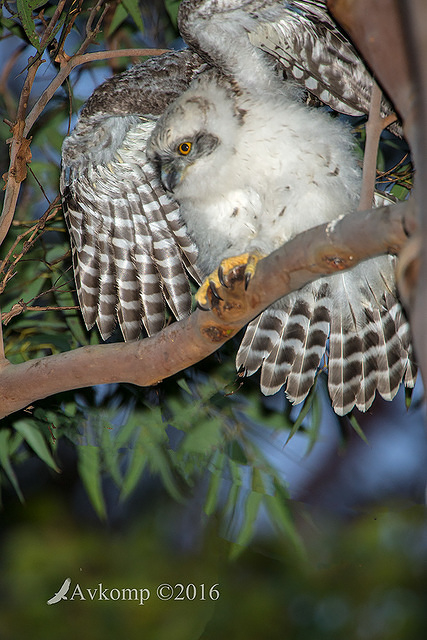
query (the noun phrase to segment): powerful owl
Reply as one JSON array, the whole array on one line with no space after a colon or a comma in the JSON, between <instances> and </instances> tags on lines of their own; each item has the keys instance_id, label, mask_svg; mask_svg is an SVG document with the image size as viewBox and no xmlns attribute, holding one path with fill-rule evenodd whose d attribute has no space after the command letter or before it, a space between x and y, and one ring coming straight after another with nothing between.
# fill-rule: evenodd
<instances>
[{"instance_id":1,"label":"powerful owl","mask_svg":"<svg viewBox=\"0 0 427 640\"><path fill-rule=\"evenodd\" d=\"M328 15L324 1L230 0L184 0L180 6L179 28L190 48L155 58L101 84L85 105L75 130L64 142L62 188L65 212L71 238L76 285L84 320L89 329L96 323L104 340L112 334L117 318L126 341L139 338L143 327L149 336L164 326L166 303L178 320L191 310L189 275L199 283L231 257L239 256L250 274L259 259L305 230L356 210L362 181L349 128L324 110L308 108L298 81L332 107L346 113L364 113L368 108L372 80L353 48ZM393 257L383 256L367 261L348 271L318 280L276 302L248 325L237 355L237 369L248 376L259 370L262 393L274 394L283 386L290 401L298 404L307 396L320 366L327 366L329 391L335 412L342 415L356 407L364 412L371 406L377 390L385 399L393 399L402 381L411 388L415 377L408 325L395 293ZM203 306L207 288L206 283L197 296ZM392 108L384 101L384 114Z\"/></svg>"}]
</instances>

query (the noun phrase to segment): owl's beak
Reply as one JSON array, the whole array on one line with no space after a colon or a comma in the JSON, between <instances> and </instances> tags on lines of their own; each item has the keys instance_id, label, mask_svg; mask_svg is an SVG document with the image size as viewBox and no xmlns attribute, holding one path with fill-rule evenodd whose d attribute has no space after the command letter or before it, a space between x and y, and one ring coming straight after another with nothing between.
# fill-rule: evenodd
<instances>
[{"instance_id":1,"label":"owl's beak","mask_svg":"<svg viewBox=\"0 0 427 640\"><path fill-rule=\"evenodd\" d=\"M166 191L173 192L175 188L180 181L182 176L181 172L176 170L176 168L170 165L163 165L161 169L161 181Z\"/></svg>"}]
</instances>

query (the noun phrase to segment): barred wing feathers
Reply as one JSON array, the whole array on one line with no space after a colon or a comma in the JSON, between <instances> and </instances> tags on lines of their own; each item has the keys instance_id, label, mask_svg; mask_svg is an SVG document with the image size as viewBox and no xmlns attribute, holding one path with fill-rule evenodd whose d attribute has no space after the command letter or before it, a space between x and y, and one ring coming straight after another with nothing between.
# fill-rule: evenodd
<instances>
[{"instance_id":1,"label":"barred wing feathers","mask_svg":"<svg viewBox=\"0 0 427 640\"><path fill-rule=\"evenodd\" d=\"M368 113L373 82L372 76L351 43L333 20L328 12L325 0L294 0L281 3L272 12L260 13L258 27L248 35L252 43L276 58L283 67L287 75L295 80L323 102L335 110L348 115L360 115ZM382 108L383 116L390 113L394 110L387 101L383 100Z\"/></svg>"},{"instance_id":2,"label":"barred wing feathers","mask_svg":"<svg viewBox=\"0 0 427 640\"><path fill-rule=\"evenodd\" d=\"M165 302L177 319L185 317L191 310L189 275L201 281L195 265L197 249L187 233L176 202L168 197L159 180L156 169L146 157L147 140L155 124L157 114L187 86L192 76L202 65L197 55L190 52L175 52L144 63L107 81L97 89L85 106L75 129L63 144L61 186L65 216L70 232L77 294L86 326L90 328L96 323L104 340L110 336L118 320L125 340L133 340L139 337L143 326L149 335L159 331L165 324Z\"/></svg>"}]
</instances>

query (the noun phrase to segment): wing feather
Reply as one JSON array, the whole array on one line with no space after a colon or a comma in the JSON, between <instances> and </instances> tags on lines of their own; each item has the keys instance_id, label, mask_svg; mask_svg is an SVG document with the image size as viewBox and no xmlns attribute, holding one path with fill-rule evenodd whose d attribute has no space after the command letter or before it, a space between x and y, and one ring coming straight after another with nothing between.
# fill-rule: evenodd
<instances>
[{"instance_id":1,"label":"wing feather","mask_svg":"<svg viewBox=\"0 0 427 640\"><path fill-rule=\"evenodd\" d=\"M259 26L248 36L253 44L274 57L283 67L287 75L295 80L323 102L335 110L348 115L360 115L368 113L373 82L373 78L360 56L346 36L338 27L328 12L326 2L321 0L295 0L276 4L273 12L260 13ZM387 101L383 100L382 108L383 116L390 113L394 110Z\"/></svg>"},{"instance_id":2,"label":"wing feather","mask_svg":"<svg viewBox=\"0 0 427 640\"><path fill-rule=\"evenodd\" d=\"M61 181L65 216L70 233L77 294L86 326L90 328L96 323L104 340L110 336L118 320L125 340L138 339L143 325L149 335L164 327L166 303L179 320L191 311L189 275L201 281L195 264L197 249L187 232L176 202L167 195L159 180L156 168L146 157L146 144L158 114L185 88L202 63L195 53L185 51L172 53L148 61L112 78L99 87L86 104L74 132L64 142L62 156L63 163Z\"/></svg>"}]
</instances>

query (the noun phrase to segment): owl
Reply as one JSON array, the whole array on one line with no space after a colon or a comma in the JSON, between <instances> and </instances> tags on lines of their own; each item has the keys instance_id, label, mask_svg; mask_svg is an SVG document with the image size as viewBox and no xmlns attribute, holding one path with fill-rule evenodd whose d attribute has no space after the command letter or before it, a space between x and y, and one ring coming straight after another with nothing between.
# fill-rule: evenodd
<instances>
[{"instance_id":1,"label":"owl","mask_svg":"<svg viewBox=\"0 0 427 640\"><path fill-rule=\"evenodd\" d=\"M61 188L72 247L76 286L84 319L88 329L96 323L103 338L110 336L118 319L125 340L139 339L142 327L149 336L164 327L166 305L178 320L191 310L190 278L205 283L197 295L202 305L220 262L224 268L241 258L250 275L258 260L305 230L356 210L362 180L349 127L324 111L306 107L298 79L326 103L329 90L333 107L362 112L369 103L357 94L357 86L337 94L337 67L352 75L353 57L346 68L345 57L357 55L327 14L324 1L282 3L271 0L184 0L180 8L179 27L190 49L157 57L105 82L89 99L72 134L64 142ZM249 376L259 371L261 391L268 396L282 389L293 404L304 401L320 368L327 368L329 392L334 410L342 416L356 407L364 412L371 406L377 391L386 399L392 400L402 382L412 388L415 378L409 327L395 292L394 257L383 256L368 260L348 271L322 278L277 301L248 325L235 360L238 371ZM322 76L322 70L331 54L331 32L340 46L339 65ZM290 35L284 35L282 58L271 42L287 29L302 47L298 50ZM358 57L356 70L366 88L372 86L372 80Z\"/></svg>"}]
</instances>

